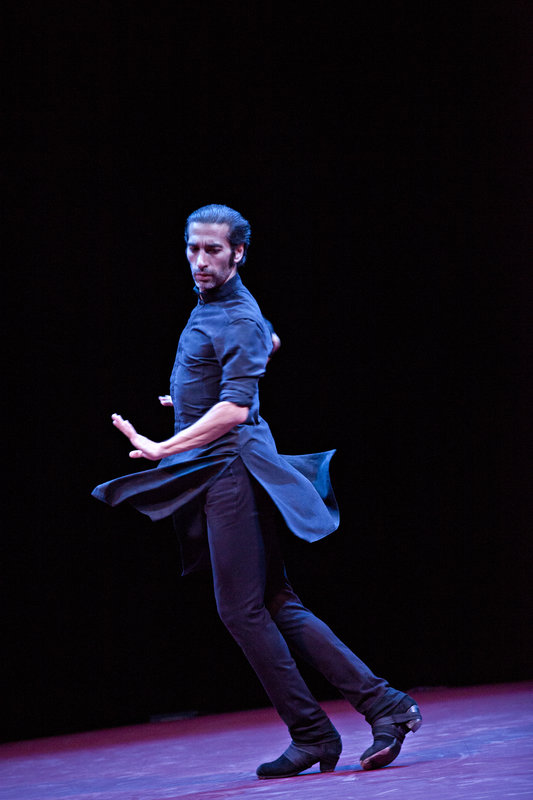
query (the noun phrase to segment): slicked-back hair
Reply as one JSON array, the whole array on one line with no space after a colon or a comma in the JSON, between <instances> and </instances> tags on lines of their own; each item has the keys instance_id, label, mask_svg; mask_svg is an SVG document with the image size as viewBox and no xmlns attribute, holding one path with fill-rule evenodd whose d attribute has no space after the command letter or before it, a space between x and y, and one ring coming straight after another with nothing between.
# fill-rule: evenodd
<instances>
[{"instance_id":1,"label":"slicked-back hair","mask_svg":"<svg viewBox=\"0 0 533 800\"><path fill-rule=\"evenodd\" d=\"M202 207L191 213L187 219L185 230L185 241L188 242L189 228L191 223L224 224L228 225L228 240L233 252L237 246L244 244L243 256L239 264L240 267L245 261L251 237L251 227L249 223L240 213L225 205L215 204L211 204Z\"/></svg>"}]
</instances>

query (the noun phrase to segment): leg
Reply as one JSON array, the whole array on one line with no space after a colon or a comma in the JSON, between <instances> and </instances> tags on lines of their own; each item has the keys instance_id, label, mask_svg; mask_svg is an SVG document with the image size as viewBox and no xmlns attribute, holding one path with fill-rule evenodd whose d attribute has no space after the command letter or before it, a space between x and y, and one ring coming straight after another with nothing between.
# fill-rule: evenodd
<instances>
[{"instance_id":1,"label":"leg","mask_svg":"<svg viewBox=\"0 0 533 800\"><path fill-rule=\"evenodd\" d=\"M205 508L208 526L208 536L217 607L220 617L245 654L262 683L273 704L288 727L296 747L302 746L315 747L323 743L334 743L340 754L340 737L326 715L310 692L299 672L283 637L265 607L266 560L265 545L260 527L251 479L240 459L236 459L207 492ZM316 758L308 766L320 759Z\"/></svg>"},{"instance_id":2,"label":"leg","mask_svg":"<svg viewBox=\"0 0 533 800\"><path fill-rule=\"evenodd\" d=\"M406 733L418 730L422 720L420 711L414 700L407 695L390 687L384 679L378 677L333 633L329 627L304 607L287 580L276 533L275 521L265 512L264 533L269 553L266 598L268 609L290 648L291 652L305 660L326 677L371 724L375 742L361 755L361 763L364 769L374 769L391 763L399 753Z\"/></svg>"},{"instance_id":3,"label":"leg","mask_svg":"<svg viewBox=\"0 0 533 800\"><path fill-rule=\"evenodd\" d=\"M280 516L267 493L254 483L256 495L256 503L261 515L261 527L265 544L267 568L265 595L266 606L293 654L306 661L326 677L329 682L341 691L358 712L365 714L387 691L389 683L378 677L344 644L334 634L329 627L304 606L287 579L279 538Z\"/></svg>"},{"instance_id":4,"label":"leg","mask_svg":"<svg viewBox=\"0 0 533 800\"><path fill-rule=\"evenodd\" d=\"M340 691L357 711L364 714L387 692L388 684L385 680L374 675L367 665L358 658L332 631L327 625L306 608L302 604L298 597L294 593L286 600L274 618L276 623L293 653L302 658L326 677L328 681Z\"/></svg>"},{"instance_id":5,"label":"leg","mask_svg":"<svg viewBox=\"0 0 533 800\"><path fill-rule=\"evenodd\" d=\"M356 710L360 711L372 726L375 742L361 755L361 763L364 769L375 769L389 764L398 756L406 733L420 729L422 718L418 706L411 697L390 687L383 679L376 677L366 665L335 636L328 626L306 609L294 594L284 602L274 619L293 652L303 658L320 672L336 687L340 690Z\"/></svg>"}]
</instances>

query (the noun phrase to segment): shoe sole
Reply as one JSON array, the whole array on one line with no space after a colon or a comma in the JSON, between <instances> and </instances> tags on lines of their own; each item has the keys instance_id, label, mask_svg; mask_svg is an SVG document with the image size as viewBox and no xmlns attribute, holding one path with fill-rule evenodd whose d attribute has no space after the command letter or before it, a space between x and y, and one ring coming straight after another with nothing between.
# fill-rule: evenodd
<instances>
[{"instance_id":1,"label":"shoe sole","mask_svg":"<svg viewBox=\"0 0 533 800\"><path fill-rule=\"evenodd\" d=\"M258 779L263 780L282 779L286 778L295 777L301 775L306 770L301 770L285 774L281 775L261 775L257 774ZM335 771L335 767L332 768L320 769L320 773L331 773ZM313 772L309 774L314 774Z\"/></svg>"},{"instance_id":2,"label":"shoe sole","mask_svg":"<svg viewBox=\"0 0 533 800\"><path fill-rule=\"evenodd\" d=\"M374 753L363 761L360 762L363 769L366 770L371 770L380 768L386 766L396 759L400 752L401 748L401 743L396 739L393 744L381 750Z\"/></svg>"}]
</instances>

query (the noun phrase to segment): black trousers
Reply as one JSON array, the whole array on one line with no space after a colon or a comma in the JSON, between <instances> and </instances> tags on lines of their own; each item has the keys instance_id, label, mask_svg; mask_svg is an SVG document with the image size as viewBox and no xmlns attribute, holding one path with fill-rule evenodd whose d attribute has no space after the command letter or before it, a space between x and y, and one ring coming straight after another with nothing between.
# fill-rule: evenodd
<instances>
[{"instance_id":1,"label":"black trousers","mask_svg":"<svg viewBox=\"0 0 533 800\"><path fill-rule=\"evenodd\" d=\"M378 677L345 645L334 634L329 627L304 607L288 582L276 534L272 526L260 518L254 482L240 459L236 459L206 493L205 510L217 608L219 616L243 651L262 683L270 699L296 743L315 742L333 736L332 724L304 681L293 658L293 654L306 660L339 689L356 710L364 714L389 688L386 681Z\"/></svg>"}]
</instances>

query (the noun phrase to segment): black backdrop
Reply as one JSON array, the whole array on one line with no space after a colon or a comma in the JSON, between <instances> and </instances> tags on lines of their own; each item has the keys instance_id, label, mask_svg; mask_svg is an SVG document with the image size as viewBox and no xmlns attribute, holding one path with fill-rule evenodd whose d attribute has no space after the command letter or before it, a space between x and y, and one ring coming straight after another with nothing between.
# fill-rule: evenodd
<instances>
[{"instance_id":1,"label":"black backdrop","mask_svg":"<svg viewBox=\"0 0 533 800\"><path fill-rule=\"evenodd\" d=\"M5 249L5 510L3 522L3 738L20 738L146 721L155 715L189 710L201 713L265 705L266 698L241 654L216 618L208 575L180 578L177 546L170 522L153 523L128 509L110 509L89 497L96 483L145 466L127 460L127 446L108 418L116 409L154 439L171 433L171 414L156 402L166 390L178 335L195 299L183 252L182 226L187 213L208 201L232 204L253 222L253 244L242 277L274 324L283 342L262 383L262 408L283 453L338 449L331 468L341 511L340 531L313 546L286 537L289 572L300 594L374 669L400 688L516 680L531 677L529 561L530 486L528 213L527 3L492 2L455 9L393 2L347 15L337 4L214 3L207 7L188 2L135 10L126 3L94 3L86 11L22 3L10 19L9 102L3 122L13 141L5 164L10 190L6 213L11 245ZM329 685L305 671L319 698L337 697Z\"/></svg>"}]
</instances>

